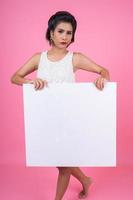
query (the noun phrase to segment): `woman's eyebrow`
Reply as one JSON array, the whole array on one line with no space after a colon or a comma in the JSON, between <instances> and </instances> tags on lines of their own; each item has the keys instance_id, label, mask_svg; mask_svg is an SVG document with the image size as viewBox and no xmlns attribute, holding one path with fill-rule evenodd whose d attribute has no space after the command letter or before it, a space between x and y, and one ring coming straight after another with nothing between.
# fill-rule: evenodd
<instances>
[{"instance_id":1,"label":"woman's eyebrow","mask_svg":"<svg viewBox=\"0 0 133 200\"><path fill-rule=\"evenodd\" d=\"M64 29L60 28L57 29L59 30L66 31ZM71 32L73 31L67 30L67 32Z\"/></svg>"},{"instance_id":2,"label":"woman's eyebrow","mask_svg":"<svg viewBox=\"0 0 133 200\"><path fill-rule=\"evenodd\" d=\"M57 29L59 30L63 30L64 32L64 29L60 28Z\"/></svg>"}]
</instances>

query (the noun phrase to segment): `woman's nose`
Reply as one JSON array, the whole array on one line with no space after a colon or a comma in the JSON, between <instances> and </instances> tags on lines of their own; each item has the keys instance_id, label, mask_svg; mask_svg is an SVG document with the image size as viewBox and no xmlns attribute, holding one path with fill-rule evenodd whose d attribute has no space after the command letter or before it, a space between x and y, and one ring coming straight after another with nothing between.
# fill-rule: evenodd
<instances>
[{"instance_id":1,"label":"woman's nose","mask_svg":"<svg viewBox=\"0 0 133 200\"><path fill-rule=\"evenodd\" d=\"M65 41L67 37L67 35L65 34L63 34L62 37Z\"/></svg>"}]
</instances>

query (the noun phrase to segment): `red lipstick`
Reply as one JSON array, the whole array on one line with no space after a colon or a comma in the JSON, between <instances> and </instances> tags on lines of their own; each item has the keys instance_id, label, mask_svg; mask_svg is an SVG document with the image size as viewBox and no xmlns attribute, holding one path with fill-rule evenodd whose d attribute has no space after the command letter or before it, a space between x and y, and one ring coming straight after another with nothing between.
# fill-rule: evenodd
<instances>
[{"instance_id":1,"label":"red lipstick","mask_svg":"<svg viewBox=\"0 0 133 200\"><path fill-rule=\"evenodd\" d=\"M61 44L66 45L64 44L68 44L65 42L61 42Z\"/></svg>"}]
</instances>

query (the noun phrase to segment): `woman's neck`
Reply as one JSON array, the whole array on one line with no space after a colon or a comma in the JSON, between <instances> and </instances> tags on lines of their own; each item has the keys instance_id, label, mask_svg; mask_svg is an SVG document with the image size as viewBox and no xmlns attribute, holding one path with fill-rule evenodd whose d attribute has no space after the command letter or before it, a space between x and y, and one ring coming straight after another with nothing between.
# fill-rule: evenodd
<instances>
[{"instance_id":1,"label":"woman's neck","mask_svg":"<svg viewBox=\"0 0 133 200\"><path fill-rule=\"evenodd\" d=\"M58 48L54 46L52 46L52 48L47 51L51 54L55 54L62 55L67 53L69 51L65 48Z\"/></svg>"}]
</instances>

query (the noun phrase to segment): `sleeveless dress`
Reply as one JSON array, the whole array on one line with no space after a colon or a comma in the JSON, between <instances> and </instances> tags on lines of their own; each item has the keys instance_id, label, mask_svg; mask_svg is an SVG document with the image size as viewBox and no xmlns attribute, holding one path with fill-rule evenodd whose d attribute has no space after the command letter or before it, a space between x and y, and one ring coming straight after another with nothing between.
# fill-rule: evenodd
<instances>
[{"instance_id":1,"label":"sleeveless dress","mask_svg":"<svg viewBox=\"0 0 133 200\"><path fill-rule=\"evenodd\" d=\"M48 52L47 50L42 52L41 53L40 59L37 71L37 77L43 79L41 80L45 80L49 83L54 83L71 82L75 82L75 75L73 71L73 63L72 65L73 52L68 51L68 52L63 58L58 61L52 61L48 59L47 52Z\"/></svg>"}]
</instances>

